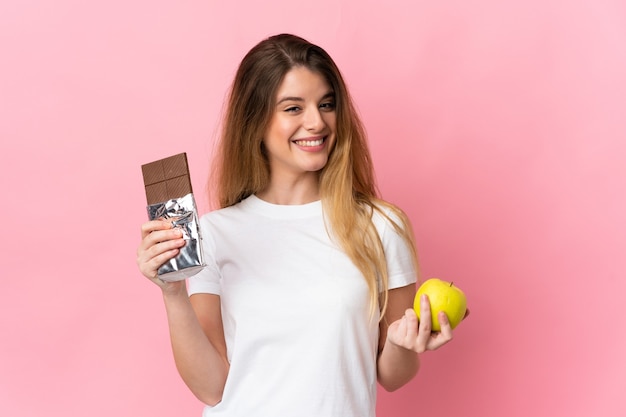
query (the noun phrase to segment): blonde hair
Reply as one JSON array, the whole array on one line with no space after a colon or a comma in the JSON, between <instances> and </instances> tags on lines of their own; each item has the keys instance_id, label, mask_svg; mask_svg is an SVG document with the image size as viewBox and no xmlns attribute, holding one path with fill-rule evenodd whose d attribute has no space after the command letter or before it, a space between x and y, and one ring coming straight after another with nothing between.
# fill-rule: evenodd
<instances>
[{"instance_id":1,"label":"blonde hair","mask_svg":"<svg viewBox=\"0 0 626 417\"><path fill-rule=\"evenodd\" d=\"M270 179L269 163L264 153L262 138L273 113L277 91L286 73L296 66L302 66L323 76L335 92L336 118L336 142L326 165L320 172L320 194L330 236L334 239L365 277L369 290L372 314L378 306L383 317L388 298L388 284L387 263L382 243L372 220L375 211L380 213L404 239L412 250L414 265L417 270L417 260L413 235L407 216L397 207L380 199L376 184L365 132L340 72L333 60L323 49L297 36L282 34L265 39L250 50L243 59L235 76L227 101L221 136L214 166L219 207L229 207L266 188Z\"/></svg>"}]
</instances>

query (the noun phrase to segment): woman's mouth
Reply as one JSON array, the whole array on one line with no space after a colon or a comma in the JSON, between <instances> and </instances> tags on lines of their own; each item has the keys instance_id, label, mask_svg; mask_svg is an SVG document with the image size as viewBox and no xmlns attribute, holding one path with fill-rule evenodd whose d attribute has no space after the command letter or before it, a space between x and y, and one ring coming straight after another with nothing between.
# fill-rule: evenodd
<instances>
[{"instance_id":1,"label":"woman's mouth","mask_svg":"<svg viewBox=\"0 0 626 417\"><path fill-rule=\"evenodd\" d=\"M321 138L313 139L307 139L295 140L294 143L299 146L304 147L312 147L319 146L323 144L325 140L325 136Z\"/></svg>"}]
</instances>

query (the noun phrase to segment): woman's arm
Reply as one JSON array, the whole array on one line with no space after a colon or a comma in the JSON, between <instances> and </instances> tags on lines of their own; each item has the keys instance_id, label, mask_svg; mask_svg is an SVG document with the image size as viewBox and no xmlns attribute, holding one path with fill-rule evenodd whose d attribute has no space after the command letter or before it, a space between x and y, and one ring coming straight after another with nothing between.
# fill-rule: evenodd
<instances>
[{"instance_id":1,"label":"woman's arm","mask_svg":"<svg viewBox=\"0 0 626 417\"><path fill-rule=\"evenodd\" d=\"M403 287L389 290L388 306L384 317L380 324L379 349L379 355L377 364L378 380L382 387L388 391L394 391L406 384L417 374L420 365L419 354L427 350L435 350L452 339L452 331L444 312L439 312L438 317L442 328L440 333L431 333L431 323L430 306L426 297L421 304L422 311L421 315L423 320L419 322L412 307L416 290L414 284Z\"/></svg>"},{"instance_id":2,"label":"woman's arm","mask_svg":"<svg viewBox=\"0 0 626 417\"><path fill-rule=\"evenodd\" d=\"M226 346L221 318L220 297L212 294L198 294L188 297L186 287L182 284L180 290L173 292L164 292L163 296L167 313L170 336L175 363L178 371L185 383L196 397L205 404L214 405L220 402L228 373L229 365L226 354Z\"/></svg>"},{"instance_id":3,"label":"woman's arm","mask_svg":"<svg viewBox=\"0 0 626 417\"><path fill-rule=\"evenodd\" d=\"M220 402L229 368L224 337L219 296L210 294L199 294L188 297L185 281L165 282L158 278L157 270L160 265L178 254L179 248L185 245L179 230L173 229L169 223L161 221L151 221L142 226L142 241L138 250L137 262L142 273L161 288L167 316L172 347L176 366L183 380L195 396L204 403L214 405Z\"/></svg>"}]
</instances>

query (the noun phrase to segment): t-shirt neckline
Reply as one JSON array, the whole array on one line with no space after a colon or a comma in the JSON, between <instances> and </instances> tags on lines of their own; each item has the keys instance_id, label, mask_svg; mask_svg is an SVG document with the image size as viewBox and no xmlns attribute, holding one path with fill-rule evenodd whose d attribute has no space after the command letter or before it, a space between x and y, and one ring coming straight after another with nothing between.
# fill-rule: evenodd
<instances>
[{"instance_id":1,"label":"t-shirt neckline","mask_svg":"<svg viewBox=\"0 0 626 417\"><path fill-rule=\"evenodd\" d=\"M312 202L299 205L284 205L269 203L253 194L242 201L242 205L245 209L264 216L279 219L294 219L312 217L322 214L322 204L320 199Z\"/></svg>"}]
</instances>

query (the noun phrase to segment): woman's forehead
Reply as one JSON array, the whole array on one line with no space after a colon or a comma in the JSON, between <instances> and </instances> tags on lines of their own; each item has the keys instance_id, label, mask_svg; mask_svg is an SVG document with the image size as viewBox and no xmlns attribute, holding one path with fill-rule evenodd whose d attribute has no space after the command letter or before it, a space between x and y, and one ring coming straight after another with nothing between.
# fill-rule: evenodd
<instances>
[{"instance_id":1,"label":"woman's forehead","mask_svg":"<svg viewBox=\"0 0 626 417\"><path fill-rule=\"evenodd\" d=\"M277 90L276 95L277 102L283 101L287 98L311 99L316 98L321 98L328 95L329 93L333 93L333 89L324 76L318 72L312 71L305 67L299 66L293 68L286 73L281 82Z\"/></svg>"}]
</instances>

